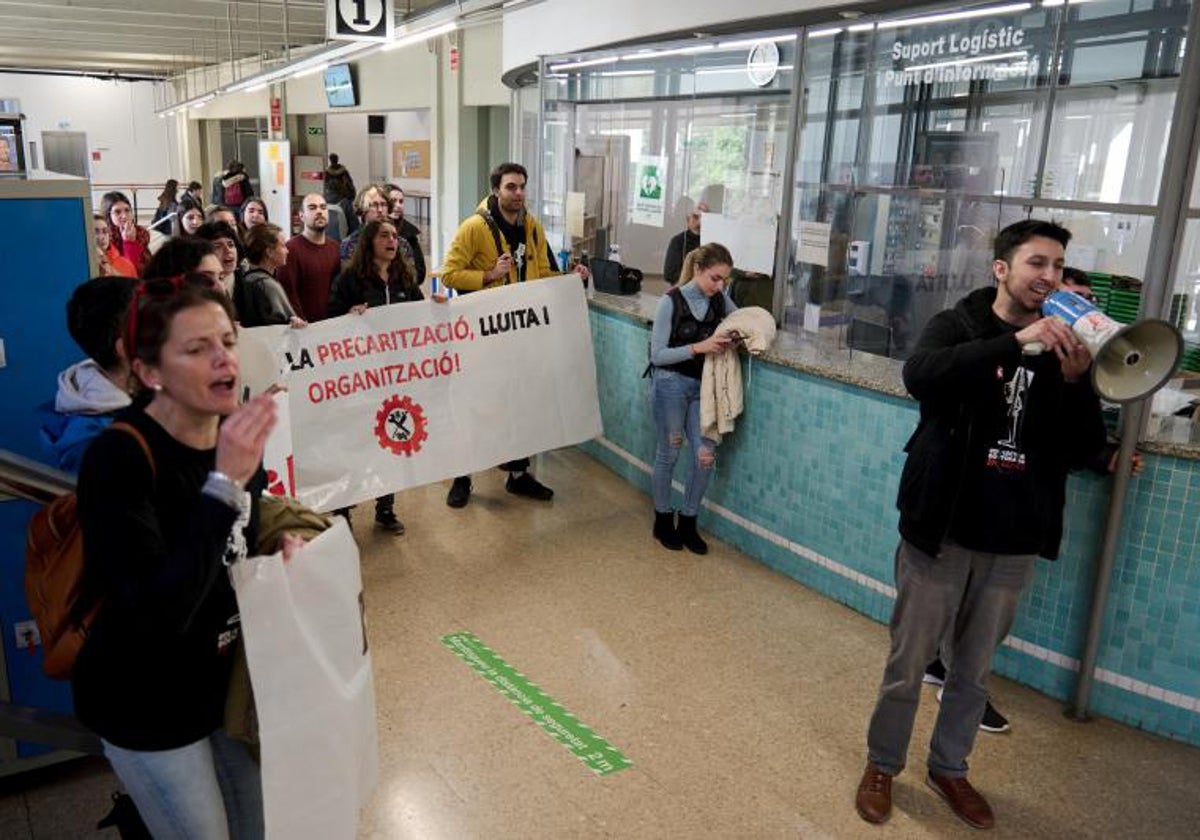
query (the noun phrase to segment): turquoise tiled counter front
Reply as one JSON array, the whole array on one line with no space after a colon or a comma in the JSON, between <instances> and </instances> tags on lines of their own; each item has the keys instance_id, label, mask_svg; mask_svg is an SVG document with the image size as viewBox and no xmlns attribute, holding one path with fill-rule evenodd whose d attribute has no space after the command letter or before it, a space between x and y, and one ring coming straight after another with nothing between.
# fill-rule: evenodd
<instances>
[{"instance_id":1,"label":"turquoise tiled counter front","mask_svg":"<svg viewBox=\"0 0 1200 840\"><path fill-rule=\"evenodd\" d=\"M788 576L882 622L888 621L894 596L892 560L897 541L895 499L906 441L917 422L916 404L905 397L811 373L771 360L742 361L747 406L735 432L725 438L700 522L706 530ZM1092 701L1092 710L1155 733L1200 744L1200 461L1153 452L1133 486L1108 607ZM1109 479L1077 474L1069 481L1065 540L1058 562L1041 561L1010 636L995 659L995 671L1063 700L1072 696L1087 627L1093 577L1109 496ZM648 493L655 441L645 379L649 333L645 313L624 312L593 302L590 313L605 437L582 446L584 450ZM647 501L646 536L650 544L651 511Z\"/></svg>"}]
</instances>

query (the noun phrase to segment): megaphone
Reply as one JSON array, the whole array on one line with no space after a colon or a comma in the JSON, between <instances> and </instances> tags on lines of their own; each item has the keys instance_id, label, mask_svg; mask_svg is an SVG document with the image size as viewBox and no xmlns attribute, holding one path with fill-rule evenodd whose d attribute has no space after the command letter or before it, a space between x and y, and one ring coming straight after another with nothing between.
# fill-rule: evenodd
<instances>
[{"instance_id":1,"label":"megaphone","mask_svg":"<svg viewBox=\"0 0 1200 840\"><path fill-rule=\"evenodd\" d=\"M1166 321L1151 319L1127 325L1114 321L1081 296L1071 292L1060 290L1050 295L1041 307L1044 316L1060 318L1068 324L1093 357L1091 378L1094 389L1105 400L1116 403L1127 403L1147 397L1165 384L1174 372L1184 352L1183 339L1177 329Z\"/></svg>"}]
</instances>

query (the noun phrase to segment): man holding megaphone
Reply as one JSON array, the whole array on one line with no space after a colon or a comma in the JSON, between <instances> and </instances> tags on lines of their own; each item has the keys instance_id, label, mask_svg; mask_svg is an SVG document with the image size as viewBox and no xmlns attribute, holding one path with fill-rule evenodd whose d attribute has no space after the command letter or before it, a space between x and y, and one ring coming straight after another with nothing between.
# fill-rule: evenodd
<instances>
[{"instance_id":1,"label":"man holding megaphone","mask_svg":"<svg viewBox=\"0 0 1200 840\"><path fill-rule=\"evenodd\" d=\"M966 823L978 828L991 828L995 818L987 802L966 780L967 762L988 697L986 681L994 651L1008 633L1023 590L1033 576L1036 557L1056 558L1060 544L1067 471L1093 464L1107 443L1098 397L1087 374L1091 363L1090 351L1063 319L1043 316L1042 307L1060 285L1069 231L1054 223L1027 219L1001 230L994 243L994 287L977 290L930 321L902 372L905 385L920 405L920 422L909 442L898 498L901 538L895 561L897 596L891 621L891 648L868 734L868 763L857 792L856 809L867 822L883 822L891 812L891 779L904 768L924 671L941 646L948 671L927 763L927 782Z\"/></svg>"}]
</instances>

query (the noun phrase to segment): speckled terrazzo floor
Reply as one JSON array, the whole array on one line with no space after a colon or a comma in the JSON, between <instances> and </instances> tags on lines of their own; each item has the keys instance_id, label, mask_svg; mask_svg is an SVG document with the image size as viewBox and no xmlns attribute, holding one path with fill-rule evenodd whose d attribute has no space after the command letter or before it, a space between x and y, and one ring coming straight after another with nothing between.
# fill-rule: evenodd
<instances>
[{"instance_id":1,"label":"speckled terrazzo floor","mask_svg":"<svg viewBox=\"0 0 1200 840\"><path fill-rule=\"evenodd\" d=\"M363 563L379 712L381 781L359 827L363 838L759 838L964 836L968 831L923 784L920 771L937 701L928 688L918 720L909 772L897 780L895 814L884 827L870 827L857 818L851 801L863 762L863 736L885 653L887 629L806 589L717 542L706 557L664 551L650 539L649 500L582 453L566 450L539 457L535 470L557 493L549 505L506 495L500 471L477 474L471 504L461 511L446 508L444 483L400 493L397 507L409 533L396 539L373 530L366 504L355 519ZM1200 803L1191 786L1200 773L1200 751L1102 720L1084 726L1066 721L1057 702L1003 680L994 680L993 698L1014 723L1011 734L979 736L971 776L998 812L997 838L1194 837ZM0 780L0 838L90 838L116 784L100 760L89 759ZM631 759L633 767L597 777L438 642L442 635L470 630Z\"/></svg>"}]
</instances>

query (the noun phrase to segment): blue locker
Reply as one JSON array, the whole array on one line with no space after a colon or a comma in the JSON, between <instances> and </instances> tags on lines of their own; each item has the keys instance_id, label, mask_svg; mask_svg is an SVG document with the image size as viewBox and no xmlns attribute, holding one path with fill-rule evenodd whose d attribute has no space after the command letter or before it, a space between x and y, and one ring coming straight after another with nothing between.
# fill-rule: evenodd
<instances>
[{"instance_id":1,"label":"blue locker","mask_svg":"<svg viewBox=\"0 0 1200 840\"><path fill-rule=\"evenodd\" d=\"M0 339L3 343L5 363L0 372L0 447L43 463L48 461L40 445L34 408L54 397L57 373L83 356L66 331L65 304L74 288L90 276L90 201L87 182L72 179L48 181L0 181L0 228L4 239L3 290L0 296ZM0 500L0 630L10 703L67 713L73 712L69 684L48 679L41 673L41 649L18 648L16 625L30 618L23 587L25 529L37 506L24 500ZM18 742L17 755L24 758L48 751L44 746Z\"/></svg>"}]
</instances>

